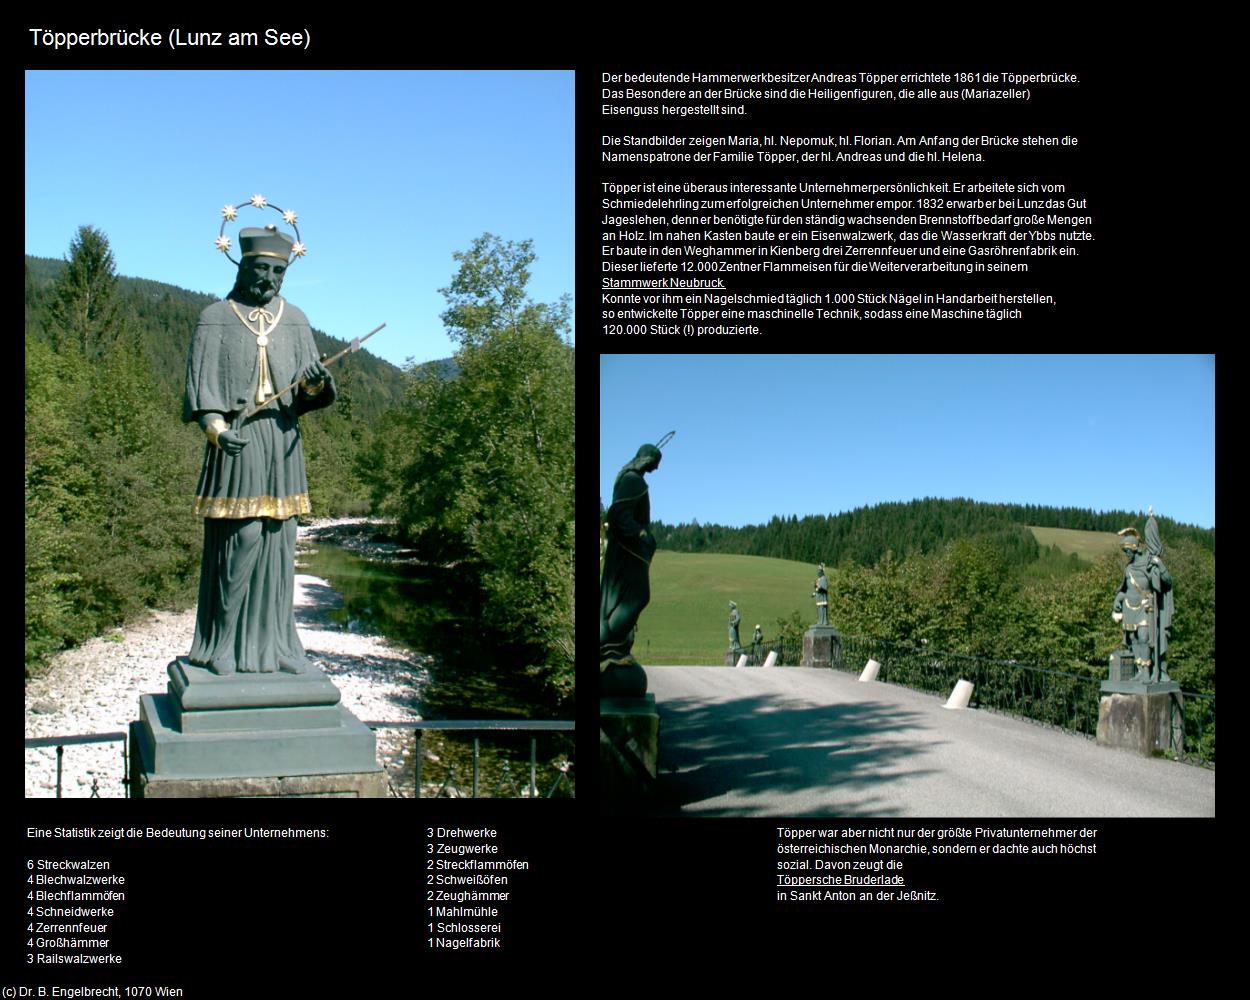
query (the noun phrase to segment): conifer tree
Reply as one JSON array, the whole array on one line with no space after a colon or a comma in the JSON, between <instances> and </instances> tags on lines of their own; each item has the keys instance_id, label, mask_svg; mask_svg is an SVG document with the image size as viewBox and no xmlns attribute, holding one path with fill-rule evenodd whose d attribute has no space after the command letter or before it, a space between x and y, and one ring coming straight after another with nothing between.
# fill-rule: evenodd
<instances>
[{"instance_id":1,"label":"conifer tree","mask_svg":"<svg viewBox=\"0 0 1250 1000\"><path fill-rule=\"evenodd\" d=\"M103 353L120 335L122 322L115 294L117 282L114 259L106 235L91 225L80 226L71 244L66 268L58 278L52 291L51 314L54 341L59 351L73 345L89 360Z\"/></svg>"}]
</instances>

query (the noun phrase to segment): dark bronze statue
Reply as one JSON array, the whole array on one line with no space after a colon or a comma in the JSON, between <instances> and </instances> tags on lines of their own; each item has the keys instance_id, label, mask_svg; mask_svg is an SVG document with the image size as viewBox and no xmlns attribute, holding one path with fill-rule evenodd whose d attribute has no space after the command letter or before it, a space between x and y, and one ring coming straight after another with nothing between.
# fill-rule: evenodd
<instances>
[{"instance_id":1,"label":"dark bronze statue","mask_svg":"<svg viewBox=\"0 0 1250 1000\"><path fill-rule=\"evenodd\" d=\"M823 562L818 565L818 576L815 582L813 595L816 599L818 618L816 625L825 626L829 625L827 616L828 602L828 581Z\"/></svg>"},{"instance_id":2,"label":"dark bronze statue","mask_svg":"<svg viewBox=\"0 0 1250 1000\"><path fill-rule=\"evenodd\" d=\"M730 612L728 621L729 641L729 647L732 652L737 653L741 651L740 635L739 632L740 616L735 602L731 601L729 605Z\"/></svg>"},{"instance_id":3,"label":"dark bronze statue","mask_svg":"<svg viewBox=\"0 0 1250 1000\"><path fill-rule=\"evenodd\" d=\"M1137 672L1133 680L1148 683L1167 682L1166 653L1173 612L1172 579L1161 559L1162 545L1158 527L1151 508L1144 542L1135 528L1126 528L1119 532L1123 539L1121 548L1130 556L1124 570L1124 578L1113 604L1113 617L1124 628L1123 648L1131 653Z\"/></svg>"},{"instance_id":4,"label":"dark bronze statue","mask_svg":"<svg viewBox=\"0 0 1250 1000\"><path fill-rule=\"evenodd\" d=\"M640 697L645 694L647 682L645 671L632 654L638 618L649 602L649 567L657 544L649 529L650 511L648 489L644 476L658 469L662 456L658 445L643 444L634 458L622 468L614 483L612 502L606 513L607 537L601 574L600 641L600 697Z\"/></svg>"},{"instance_id":5,"label":"dark bronze statue","mask_svg":"<svg viewBox=\"0 0 1250 1000\"><path fill-rule=\"evenodd\" d=\"M189 661L220 675L239 673L305 673L308 667L293 618L294 556L298 515L311 512L298 419L302 413L329 405L335 398L335 384L320 360L305 314L278 296L292 253L302 255L303 246L272 226L240 231L241 254L234 286L226 299L204 309L194 334L187 362L184 420L197 422L208 436L194 507L205 526L196 626ZM217 243L224 252L230 244L223 236ZM264 207L259 195L252 203Z\"/></svg>"}]
</instances>

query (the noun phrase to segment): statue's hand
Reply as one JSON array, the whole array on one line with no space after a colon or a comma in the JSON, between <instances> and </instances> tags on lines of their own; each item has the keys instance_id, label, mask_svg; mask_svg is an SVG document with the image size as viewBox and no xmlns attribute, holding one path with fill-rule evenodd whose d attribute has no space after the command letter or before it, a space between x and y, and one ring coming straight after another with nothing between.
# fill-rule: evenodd
<instances>
[{"instance_id":1,"label":"statue's hand","mask_svg":"<svg viewBox=\"0 0 1250 1000\"><path fill-rule=\"evenodd\" d=\"M1118 611L1113 611L1112 617L1115 622L1121 622L1123 618L1123 614Z\"/></svg>"},{"instance_id":2,"label":"statue's hand","mask_svg":"<svg viewBox=\"0 0 1250 1000\"><path fill-rule=\"evenodd\" d=\"M328 371L320 361L314 361L307 365L300 374L299 380L306 390L317 392L330 376Z\"/></svg>"},{"instance_id":3,"label":"statue's hand","mask_svg":"<svg viewBox=\"0 0 1250 1000\"><path fill-rule=\"evenodd\" d=\"M217 441L218 445L227 455L234 456L239 454L247 444L248 440L242 436L238 430L223 430L218 434Z\"/></svg>"}]
</instances>

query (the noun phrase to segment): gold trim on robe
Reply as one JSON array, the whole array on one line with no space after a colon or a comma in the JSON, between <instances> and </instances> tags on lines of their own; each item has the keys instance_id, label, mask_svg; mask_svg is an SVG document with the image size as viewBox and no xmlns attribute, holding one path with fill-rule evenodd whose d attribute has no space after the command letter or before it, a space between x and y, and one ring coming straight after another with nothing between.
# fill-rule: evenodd
<instances>
[{"instance_id":1,"label":"gold trim on robe","mask_svg":"<svg viewBox=\"0 0 1250 1000\"><path fill-rule=\"evenodd\" d=\"M264 517L282 519L310 513L311 507L307 492L295 495L282 497L265 496L240 498L196 496L193 512L195 516L210 518L241 519Z\"/></svg>"}]
</instances>

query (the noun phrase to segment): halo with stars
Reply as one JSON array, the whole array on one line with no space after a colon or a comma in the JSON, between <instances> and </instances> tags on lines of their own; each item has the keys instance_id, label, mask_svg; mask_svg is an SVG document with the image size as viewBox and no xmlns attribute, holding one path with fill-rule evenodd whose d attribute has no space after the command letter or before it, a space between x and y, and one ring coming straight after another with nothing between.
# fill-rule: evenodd
<instances>
[{"instance_id":1,"label":"halo with stars","mask_svg":"<svg viewBox=\"0 0 1250 1000\"><path fill-rule=\"evenodd\" d=\"M226 237L224 231L227 223L235 221L239 209L249 206L262 210L271 209L278 212L282 217L284 222L294 230L296 239L291 248L292 260L302 257L306 254L305 245L301 242L296 213L290 210L284 210L266 200L264 196L259 193L236 205L226 204L221 211L222 220L215 246L221 252L233 263L238 266L240 262L230 255L232 244L230 238Z\"/></svg>"}]
</instances>

